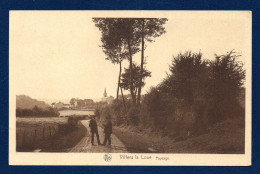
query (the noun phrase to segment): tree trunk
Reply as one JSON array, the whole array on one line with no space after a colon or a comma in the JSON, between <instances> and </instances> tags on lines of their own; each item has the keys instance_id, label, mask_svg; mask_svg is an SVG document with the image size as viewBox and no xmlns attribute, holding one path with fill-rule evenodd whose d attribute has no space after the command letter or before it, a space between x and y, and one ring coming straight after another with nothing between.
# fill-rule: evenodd
<instances>
[{"instance_id":1,"label":"tree trunk","mask_svg":"<svg viewBox=\"0 0 260 174\"><path fill-rule=\"evenodd\" d=\"M120 62L120 68L119 72L118 81L117 93L117 97L116 97L118 100L119 90L120 85L121 73L121 60Z\"/></svg>"},{"instance_id":2,"label":"tree trunk","mask_svg":"<svg viewBox=\"0 0 260 174\"><path fill-rule=\"evenodd\" d=\"M118 91L120 86L121 92L121 94L122 98L125 111L126 113L126 107L124 97L122 88L120 84L121 82L121 74L122 64L121 63L123 62L120 61L120 70L118 82Z\"/></svg>"},{"instance_id":3,"label":"tree trunk","mask_svg":"<svg viewBox=\"0 0 260 174\"><path fill-rule=\"evenodd\" d=\"M128 38L128 42L129 56L130 66L129 64L130 68L130 91L132 99L133 104L135 107L136 103L136 97L133 90L133 83L132 68L132 53L130 41L130 38Z\"/></svg>"},{"instance_id":4,"label":"tree trunk","mask_svg":"<svg viewBox=\"0 0 260 174\"><path fill-rule=\"evenodd\" d=\"M142 41L141 56L141 68L139 80L138 93L137 102L138 106L140 106L141 94L142 82L143 72L144 56L144 24L145 20L143 18L142 27Z\"/></svg>"},{"instance_id":5,"label":"tree trunk","mask_svg":"<svg viewBox=\"0 0 260 174\"><path fill-rule=\"evenodd\" d=\"M125 111L126 114L126 106L123 93L122 87L120 86L122 98Z\"/></svg>"}]
</instances>

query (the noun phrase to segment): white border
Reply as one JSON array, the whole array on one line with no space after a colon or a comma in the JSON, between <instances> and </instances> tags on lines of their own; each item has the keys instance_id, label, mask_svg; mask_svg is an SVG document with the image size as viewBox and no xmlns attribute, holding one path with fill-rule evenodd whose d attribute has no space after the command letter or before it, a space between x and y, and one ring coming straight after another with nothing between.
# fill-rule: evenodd
<instances>
[{"instance_id":1,"label":"white border","mask_svg":"<svg viewBox=\"0 0 260 174\"><path fill-rule=\"evenodd\" d=\"M112 153L112 159L109 163L103 160L104 153L28 153L15 152L15 146L16 142L15 137L16 128L15 113L15 103L16 85L13 76L14 63L12 60L12 53L9 49L9 165L103 165L126 166L132 165L139 166L246 166L251 165L251 150L252 130L251 126L252 120L251 116L252 86L252 19L252 15L251 11L87 11L91 17L151 17L155 16L158 17L168 17L172 15L176 16L183 17L187 14L192 14L192 18L200 17L205 18L209 15L216 15L223 18L227 15L232 18L243 17L247 22L246 28L248 35L246 42L247 47L246 58L246 116L245 139L245 154L139 154L127 153L127 155L145 155L152 156L153 160L126 160L120 159L120 155L125 155L120 153ZM156 156L163 157L169 157L170 160L166 161L160 161L155 159ZM16 13L29 12L27 11L10 11L9 18L12 13ZM74 11L78 13L86 13L86 11ZM39 11L42 13L49 13L50 11ZM10 34L9 39L10 41L13 39ZM60 11L51 11L57 14ZM11 48L11 41L9 43L9 48Z\"/></svg>"}]
</instances>

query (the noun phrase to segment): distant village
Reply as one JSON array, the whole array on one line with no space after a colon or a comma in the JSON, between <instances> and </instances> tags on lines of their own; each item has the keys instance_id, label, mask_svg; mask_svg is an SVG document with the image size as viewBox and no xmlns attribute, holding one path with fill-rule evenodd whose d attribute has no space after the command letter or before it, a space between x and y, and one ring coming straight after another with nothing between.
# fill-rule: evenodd
<instances>
[{"instance_id":1,"label":"distant village","mask_svg":"<svg viewBox=\"0 0 260 174\"><path fill-rule=\"evenodd\" d=\"M94 100L90 99L86 99L72 98L69 103L58 102L54 102L50 105L54 108L59 110L64 109L96 109L99 105L103 105L112 103L114 99L114 97L112 96L108 96L105 88L103 96L99 102L94 102Z\"/></svg>"}]
</instances>

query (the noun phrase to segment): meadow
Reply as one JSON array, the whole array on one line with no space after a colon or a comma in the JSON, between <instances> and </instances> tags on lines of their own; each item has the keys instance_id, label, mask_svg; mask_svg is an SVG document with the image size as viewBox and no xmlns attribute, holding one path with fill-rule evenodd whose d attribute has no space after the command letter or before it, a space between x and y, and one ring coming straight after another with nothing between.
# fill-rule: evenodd
<instances>
[{"instance_id":1,"label":"meadow","mask_svg":"<svg viewBox=\"0 0 260 174\"><path fill-rule=\"evenodd\" d=\"M78 118L58 117L45 117L47 118L41 117L39 118L35 117L25 118L21 118L17 117L16 122L16 150L22 152L28 152L37 150L44 151L61 151L72 146L79 141L85 135L85 130L78 120Z\"/></svg>"}]
</instances>

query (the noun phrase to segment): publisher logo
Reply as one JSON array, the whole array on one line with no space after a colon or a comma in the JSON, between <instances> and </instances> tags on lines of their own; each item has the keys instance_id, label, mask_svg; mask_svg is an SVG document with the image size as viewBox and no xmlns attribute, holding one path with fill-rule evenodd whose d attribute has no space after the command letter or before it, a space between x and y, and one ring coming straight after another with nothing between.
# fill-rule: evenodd
<instances>
[{"instance_id":1,"label":"publisher logo","mask_svg":"<svg viewBox=\"0 0 260 174\"><path fill-rule=\"evenodd\" d=\"M106 154L104 155L104 159L107 163L108 162L112 160L112 156L110 154Z\"/></svg>"}]
</instances>

